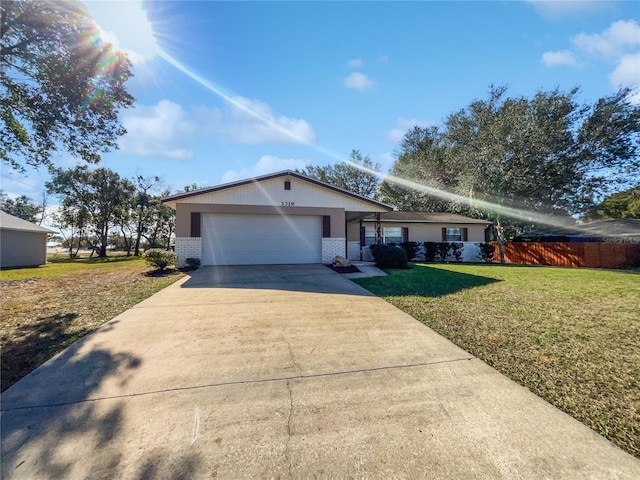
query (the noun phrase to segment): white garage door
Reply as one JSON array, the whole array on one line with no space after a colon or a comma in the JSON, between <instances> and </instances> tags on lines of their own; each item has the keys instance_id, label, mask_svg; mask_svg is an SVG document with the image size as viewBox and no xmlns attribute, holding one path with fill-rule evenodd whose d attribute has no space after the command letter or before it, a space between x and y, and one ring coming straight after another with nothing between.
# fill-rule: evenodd
<instances>
[{"instance_id":1,"label":"white garage door","mask_svg":"<svg viewBox=\"0 0 640 480\"><path fill-rule=\"evenodd\" d=\"M202 214L202 265L209 265L293 264L312 263L321 263L322 235L322 216L294 216L284 217L276 215L220 214Z\"/></svg>"}]
</instances>

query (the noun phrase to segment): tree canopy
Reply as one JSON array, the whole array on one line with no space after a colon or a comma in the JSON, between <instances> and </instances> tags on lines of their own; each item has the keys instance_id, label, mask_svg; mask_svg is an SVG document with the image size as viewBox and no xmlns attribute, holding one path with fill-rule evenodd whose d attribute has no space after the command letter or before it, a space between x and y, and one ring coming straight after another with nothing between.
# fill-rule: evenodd
<instances>
[{"instance_id":1,"label":"tree canopy","mask_svg":"<svg viewBox=\"0 0 640 480\"><path fill-rule=\"evenodd\" d=\"M0 42L0 133L2 140L0 147L0 159L14 168L23 170L25 165L51 165L51 153L61 150L87 162L98 162L101 153L117 147L117 138L126 132L117 119L119 110L133 105L133 98L126 90L125 83L131 75L131 65L125 54L113 51L111 45L102 42L97 29L86 8L76 0L47 0L5 1L0 4L1 19Z\"/></svg>"},{"instance_id":2,"label":"tree canopy","mask_svg":"<svg viewBox=\"0 0 640 480\"><path fill-rule=\"evenodd\" d=\"M404 136L391 174L463 197L465 201L457 201L424 191L416 191L390 181L383 182L380 188L383 200L404 210L430 210L445 211L501 220L505 217L473 203L476 199L529 212L565 215L583 213L599 198L608 193L636 183L640 175L640 108L628 101L630 90L624 89L591 105L581 104L577 101L577 88L566 93L558 90L537 92L533 97L508 97L506 87L490 87L488 99L474 101L466 107L448 116L441 127L415 127Z\"/></svg>"},{"instance_id":3,"label":"tree canopy","mask_svg":"<svg viewBox=\"0 0 640 480\"><path fill-rule=\"evenodd\" d=\"M0 191L0 210L14 216L33 223L39 223L42 218L43 210L43 205L34 203L30 198L25 195L18 196L14 199L10 198L6 193Z\"/></svg>"},{"instance_id":4,"label":"tree canopy","mask_svg":"<svg viewBox=\"0 0 640 480\"><path fill-rule=\"evenodd\" d=\"M117 173L105 168L91 170L85 165L66 170L60 169L56 170L51 181L47 183L47 187L50 192L61 196L63 209L76 211L80 210L85 225L90 225L97 240L97 244L94 247L100 257L105 257L108 243L109 232L133 197L135 188L131 181L121 178Z\"/></svg>"},{"instance_id":5,"label":"tree canopy","mask_svg":"<svg viewBox=\"0 0 640 480\"><path fill-rule=\"evenodd\" d=\"M636 187L610 195L606 198L589 212L589 217L594 218L606 218L621 219L625 218L640 219L640 185Z\"/></svg>"},{"instance_id":6,"label":"tree canopy","mask_svg":"<svg viewBox=\"0 0 640 480\"><path fill-rule=\"evenodd\" d=\"M357 194L374 199L377 199L379 195L378 190L379 180L376 174L369 171L380 171L380 164L374 164L368 156L363 156L359 150L352 150L348 161L333 165L319 166L309 165L300 172L307 176Z\"/></svg>"}]
</instances>

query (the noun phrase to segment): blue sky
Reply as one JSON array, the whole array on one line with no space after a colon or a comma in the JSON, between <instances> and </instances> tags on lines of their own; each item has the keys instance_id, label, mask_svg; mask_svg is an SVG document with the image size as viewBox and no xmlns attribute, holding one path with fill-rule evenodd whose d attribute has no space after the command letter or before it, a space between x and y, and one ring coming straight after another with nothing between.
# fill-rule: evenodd
<instances>
[{"instance_id":1,"label":"blue sky","mask_svg":"<svg viewBox=\"0 0 640 480\"><path fill-rule=\"evenodd\" d=\"M120 140L120 149L104 155L102 164L124 176L159 176L172 192L196 182L201 187L310 164L325 165L346 159L353 148L389 169L402 136L411 126L434 124L478 98L486 98L490 84L508 85L510 94L531 96L540 89L581 87L580 99L589 102L616 91L618 86L640 87L640 8L637 2L552 1L456 2L235 2L189 1L171 2L87 1L87 5L106 40L128 53L134 64L134 75L128 86L137 103L120 116L129 133ZM39 200L47 177L45 169L21 175L2 166L2 190L13 195L25 194ZM62 154L55 160L60 166L74 166L74 160Z\"/></svg>"}]
</instances>

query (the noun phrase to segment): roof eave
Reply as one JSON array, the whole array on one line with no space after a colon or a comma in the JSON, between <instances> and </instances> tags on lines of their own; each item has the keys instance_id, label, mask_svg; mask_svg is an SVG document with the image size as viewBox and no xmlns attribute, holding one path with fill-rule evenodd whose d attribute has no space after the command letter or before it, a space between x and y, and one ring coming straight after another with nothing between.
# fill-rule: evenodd
<instances>
[{"instance_id":1,"label":"roof eave","mask_svg":"<svg viewBox=\"0 0 640 480\"><path fill-rule=\"evenodd\" d=\"M236 187L251 184L284 176L293 176L300 179L335 191L358 199L367 202L376 206L382 208L392 211L393 207L369 198L340 188L335 186L306 176L297 172L290 170L283 171L228 183L187 192L171 195L161 199L162 203L170 204L175 204L178 200L191 197L205 194Z\"/></svg>"}]
</instances>

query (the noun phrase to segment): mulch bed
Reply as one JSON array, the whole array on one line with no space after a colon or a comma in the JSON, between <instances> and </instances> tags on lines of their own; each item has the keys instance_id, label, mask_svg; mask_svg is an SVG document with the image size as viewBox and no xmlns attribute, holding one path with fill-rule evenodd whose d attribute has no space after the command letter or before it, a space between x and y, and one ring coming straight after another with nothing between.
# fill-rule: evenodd
<instances>
[{"instance_id":1,"label":"mulch bed","mask_svg":"<svg viewBox=\"0 0 640 480\"><path fill-rule=\"evenodd\" d=\"M358 273L362 272L355 266L341 267L335 267L332 265L325 265L329 268L333 270L338 273Z\"/></svg>"}]
</instances>

